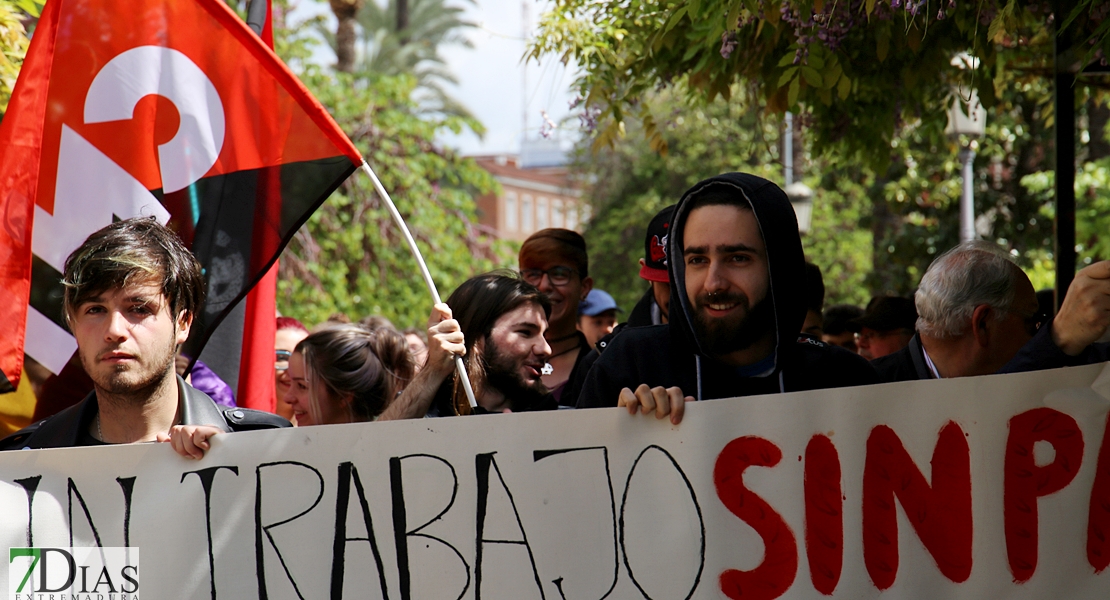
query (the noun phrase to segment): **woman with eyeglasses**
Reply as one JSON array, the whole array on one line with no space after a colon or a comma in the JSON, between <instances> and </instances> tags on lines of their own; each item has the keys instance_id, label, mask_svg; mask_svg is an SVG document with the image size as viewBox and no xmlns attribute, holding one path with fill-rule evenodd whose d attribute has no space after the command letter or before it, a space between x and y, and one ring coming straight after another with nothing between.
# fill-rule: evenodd
<instances>
[{"instance_id":1,"label":"woman with eyeglasses","mask_svg":"<svg viewBox=\"0 0 1110 600\"><path fill-rule=\"evenodd\" d=\"M298 343L289 361L288 375L292 384L286 396L299 426L374 421L411 379L415 370L405 337L389 327L369 330L357 325L339 325L311 334Z\"/></svg>"},{"instance_id":2,"label":"woman with eyeglasses","mask_svg":"<svg viewBox=\"0 0 1110 600\"><path fill-rule=\"evenodd\" d=\"M578 392L585 374L582 370L583 359L592 349L591 344L578 328L579 306L592 288L593 280L588 275L588 259L585 239L576 232L564 229L543 229L531 235L522 245L518 256L521 278L547 296L551 303L548 327L544 335L551 348L551 353L544 368L542 380L560 405L572 407L576 405Z\"/></svg>"},{"instance_id":3,"label":"woman with eyeglasses","mask_svg":"<svg viewBox=\"0 0 1110 600\"><path fill-rule=\"evenodd\" d=\"M299 320L289 317L277 317L276 322L275 349L275 369L276 413L290 421L296 426L291 405L285 399L292 383L288 375L289 360L296 346L310 334L307 329Z\"/></svg>"}]
</instances>

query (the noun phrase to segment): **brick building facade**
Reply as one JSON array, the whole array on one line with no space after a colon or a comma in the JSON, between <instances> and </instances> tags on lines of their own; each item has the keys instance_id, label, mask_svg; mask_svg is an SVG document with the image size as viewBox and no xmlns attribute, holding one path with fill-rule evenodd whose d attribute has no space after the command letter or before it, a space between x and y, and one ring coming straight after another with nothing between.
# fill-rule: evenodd
<instances>
[{"instance_id":1,"label":"brick building facade","mask_svg":"<svg viewBox=\"0 0 1110 600\"><path fill-rule=\"evenodd\" d=\"M590 216L588 204L582 201L581 194L569 177L566 166L521 166L521 157L510 155L474 156L477 163L501 183L502 191L500 195L488 194L479 198L477 204L480 224L493 231L502 239L522 241L539 229L555 227L581 231Z\"/></svg>"}]
</instances>

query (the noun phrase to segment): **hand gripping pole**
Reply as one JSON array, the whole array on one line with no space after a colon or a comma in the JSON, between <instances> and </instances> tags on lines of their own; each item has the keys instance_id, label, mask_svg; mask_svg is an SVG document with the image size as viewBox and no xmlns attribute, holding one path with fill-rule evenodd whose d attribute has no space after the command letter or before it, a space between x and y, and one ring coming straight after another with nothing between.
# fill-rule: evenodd
<instances>
[{"instance_id":1,"label":"hand gripping pole","mask_svg":"<svg viewBox=\"0 0 1110 600\"><path fill-rule=\"evenodd\" d=\"M391 198L376 175L367 163L363 160L361 168L369 177L378 195L384 200L389 211L405 239L416 260L434 303L440 303L441 299L435 284L419 249L410 231ZM455 366L471 408L477 407L477 403L465 366L461 357L455 355Z\"/></svg>"}]
</instances>

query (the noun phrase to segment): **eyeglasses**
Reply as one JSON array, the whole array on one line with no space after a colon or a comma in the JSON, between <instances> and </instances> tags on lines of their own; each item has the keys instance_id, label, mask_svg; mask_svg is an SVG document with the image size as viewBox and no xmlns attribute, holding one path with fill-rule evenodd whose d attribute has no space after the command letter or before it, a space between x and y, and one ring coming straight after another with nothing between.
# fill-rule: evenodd
<instances>
[{"instance_id":1,"label":"eyeglasses","mask_svg":"<svg viewBox=\"0 0 1110 600\"><path fill-rule=\"evenodd\" d=\"M880 331L876 331L868 333L858 332L854 335L857 342L864 342L866 343L872 340L880 340L895 335L912 335L913 331L906 329L894 329L896 330Z\"/></svg>"},{"instance_id":2,"label":"eyeglasses","mask_svg":"<svg viewBox=\"0 0 1110 600\"><path fill-rule=\"evenodd\" d=\"M1050 320L1049 315L1043 311L1038 310L1036 313L1029 317L1023 318L1023 322L1026 332L1031 336L1035 336L1041 327Z\"/></svg>"},{"instance_id":3,"label":"eyeglasses","mask_svg":"<svg viewBox=\"0 0 1110 600\"><path fill-rule=\"evenodd\" d=\"M535 269L522 269L520 272L521 277L528 283L538 287L541 282L544 275L546 274L551 284L557 286L562 286L568 284L572 276L577 274L576 270L563 266L557 266L547 270Z\"/></svg>"},{"instance_id":4,"label":"eyeglasses","mask_svg":"<svg viewBox=\"0 0 1110 600\"><path fill-rule=\"evenodd\" d=\"M289 366L289 362L292 353L287 350L276 350L275 355L275 370L279 372L287 370Z\"/></svg>"}]
</instances>

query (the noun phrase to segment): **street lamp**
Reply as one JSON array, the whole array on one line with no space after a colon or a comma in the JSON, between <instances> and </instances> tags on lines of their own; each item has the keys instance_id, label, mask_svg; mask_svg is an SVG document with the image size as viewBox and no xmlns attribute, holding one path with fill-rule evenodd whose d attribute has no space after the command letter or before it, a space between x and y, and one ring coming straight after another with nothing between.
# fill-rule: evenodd
<instances>
[{"instance_id":1,"label":"street lamp","mask_svg":"<svg viewBox=\"0 0 1110 600\"><path fill-rule=\"evenodd\" d=\"M791 183L784 188L784 191L787 195L791 205L794 209L797 219L800 233L804 234L808 233L811 223L813 200L814 191L803 183L799 181Z\"/></svg>"},{"instance_id":2,"label":"street lamp","mask_svg":"<svg viewBox=\"0 0 1110 600\"><path fill-rule=\"evenodd\" d=\"M973 164L979 139L985 134L986 112L982 106L974 89L968 90L960 86L955 89L956 97L948 111L948 122L946 133L950 138L958 140L961 144L959 155L962 165L962 190L960 210L960 242L976 239L974 204L973 199ZM951 60L951 64L962 69L972 69L978 66L978 60L962 53Z\"/></svg>"},{"instance_id":3,"label":"street lamp","mask_svg":"<svg viewBox=\"0 0 1110 600\"><path fill-rule=\"evenodd\" d=\"M794 182L793 145L793 116L792 112L786 112L784 120L783 151L784 176L785 184L784 191L787 195L790 202L795 211L799 227L799 233L806 234L809 230L811 223L813 190L800 181Z\"/></svg>"}]
</instances>

